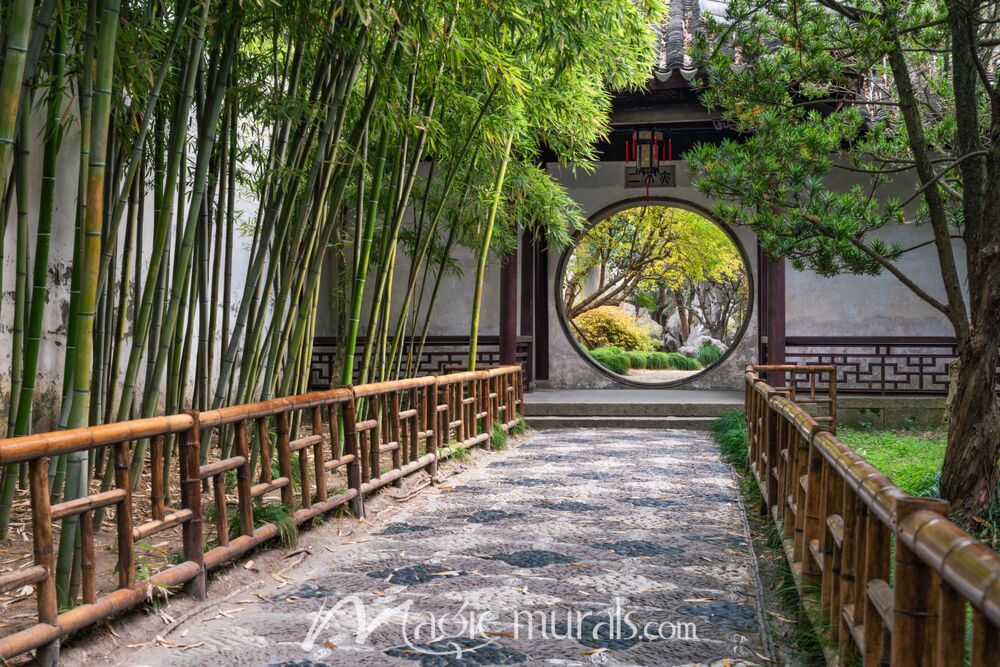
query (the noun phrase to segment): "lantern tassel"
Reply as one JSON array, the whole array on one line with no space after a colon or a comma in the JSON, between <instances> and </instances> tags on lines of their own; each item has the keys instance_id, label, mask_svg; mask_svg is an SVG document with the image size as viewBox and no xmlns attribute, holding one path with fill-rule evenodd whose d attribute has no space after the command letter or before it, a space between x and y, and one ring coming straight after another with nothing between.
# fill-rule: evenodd
<instances>
[{"instance_id":1,"label":"lantern tassel","mask_svg":"<svg viewBox=\"0 0 1000 667\"><path fill-rule=\"evenodd\" d=\"M672 137L668 137L667 152L667 161L673 161L672 142Z\"/></svg>"}]
</instances>

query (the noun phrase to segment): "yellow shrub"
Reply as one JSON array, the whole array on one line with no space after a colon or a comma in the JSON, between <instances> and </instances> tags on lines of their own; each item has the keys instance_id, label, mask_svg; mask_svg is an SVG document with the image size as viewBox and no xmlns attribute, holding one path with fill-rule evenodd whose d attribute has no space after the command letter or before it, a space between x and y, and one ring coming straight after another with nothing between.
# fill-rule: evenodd
<instances>
[{"instance_id":1,"label":"yellow shrub","mask_svg":"<svg viewBox=\"0 0 1000 667\"><path fill-rule=\"evenodd\" d=\"M575 333L582 343L589 348L612 346L627 350L653 350L653 341L636 323L633 319L619 308L614 306L602 306L582 313L573 320Z\"/></svg>"}]
</instances>

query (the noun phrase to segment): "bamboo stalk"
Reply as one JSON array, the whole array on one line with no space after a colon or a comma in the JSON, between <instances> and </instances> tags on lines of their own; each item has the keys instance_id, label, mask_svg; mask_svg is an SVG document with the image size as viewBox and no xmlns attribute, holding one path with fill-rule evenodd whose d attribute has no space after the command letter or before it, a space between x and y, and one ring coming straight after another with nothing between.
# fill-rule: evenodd
<instances>
[{"instance_id":1,"label":"bamboo stalk","mask_svg":"<svg viewBox=\"0 0 1000 667\"><path fill-rule=\"evenodd\" d=\"M480 312L487 260L498 208L500 203L514 136L514 130L509 130L502 159L499 167L494 185L493 199L488 217L478 260L470 330L470 347L468 365L470 371L475 370L479 325ZM505 417L508 421L512 416L508 413Z\"/></svg>"},{"instance_id":2,"label":"bamboo stalk","mask_svg":"<svg viewBox=\"0 0 1000 667\"><path fill-rule=\"evenodd\" d=\"M90 405L91 368L93 327L96 308L104 198L105 166L103 162L107 145L115 43L117 37L119 0L106 0L102 8L96 51L91 146L87 185L87 211L83 229L85 237L81 293L79 337L77 342L72 405L68 422L70 428L85 426ZM57 564L57 586L60 604L68 604L68 588L77 534L77 518L71 517L63 520ZM68 458L66 500L73 500L82 496L86 489L86 451L70 454Z\"/></svg>"}]
</instances>

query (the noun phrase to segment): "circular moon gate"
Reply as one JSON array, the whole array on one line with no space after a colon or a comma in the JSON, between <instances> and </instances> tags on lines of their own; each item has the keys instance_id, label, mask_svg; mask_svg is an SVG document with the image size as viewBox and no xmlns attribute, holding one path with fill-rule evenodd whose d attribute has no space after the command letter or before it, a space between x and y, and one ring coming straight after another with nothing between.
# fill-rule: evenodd
<instances>
[{"instance_id":1,"label":"circular moon gate","mask_svg":"<svg viewBox=\"0 0 1000 667\"><path fill-rule=\"evenodd\" d=\"M574 349L590 366L621 384L650 388L674 387L703 376L727 359L744 336L752 313L753 285L748 258L731 230L715 222L706 212L687 203L664 198L622 201L595 214L586 228L575 234L573 245L564 252L557 267L556 302L561 326Z\"/></svg>"}]
</instances>

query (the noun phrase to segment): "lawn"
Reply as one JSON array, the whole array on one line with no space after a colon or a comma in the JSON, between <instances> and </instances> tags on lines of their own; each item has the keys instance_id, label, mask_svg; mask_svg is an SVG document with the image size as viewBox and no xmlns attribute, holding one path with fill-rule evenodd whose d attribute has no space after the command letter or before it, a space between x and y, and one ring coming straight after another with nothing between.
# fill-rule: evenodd
<instances>
[{"instance_id":1,"label":"lawn","mask_svg":"<svg viewBox=\"0 0 1000 667\"><path fill-rule=\"evenodd\" d=\"M837 436L874 466L886 474L890 480L909 494L919 496L939 496L938 479L944 457L946 445L946 435L941 432L893 431L871 431L840 428Z\"/></svg>"}]
</instances>

